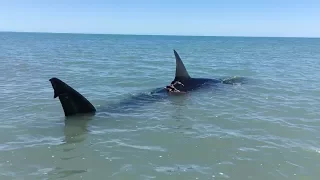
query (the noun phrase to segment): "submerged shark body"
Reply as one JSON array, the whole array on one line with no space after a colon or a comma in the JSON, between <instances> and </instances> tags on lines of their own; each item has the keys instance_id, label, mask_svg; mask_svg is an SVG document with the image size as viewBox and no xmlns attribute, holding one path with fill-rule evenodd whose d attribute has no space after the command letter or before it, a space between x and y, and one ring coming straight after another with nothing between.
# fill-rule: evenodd
<instances>
[{"instance_id":1,"label":"submerged shark body","mask_svg":"<svg viewBox=\"0 0 320 180\"><path fill-rule=\"evenodd\" d=\"M54 77L49 80L50 81L54 91L54 98L59 97L60 102L64 111L66 117L75 115L80 114L90 114L94 115L97 111L93 104L85 98L85 97L70 86L61 80L55 77ZM209 87L215 84L221 83L222 84L229 84L240 83L244 80L240 78L233 78L225 80L221 79L197 78L192 78L187 71L178 53L174 49L174 53L176 61L176 68L175 77L172 83L178 81L182 83L174 86L181 92L189 92L194 91L200 88ZM149 93L143 93L124 100L114 105L110 105L98 111L106 111L110 112L115 111L126 111L136 107L159 101L159 100L167 98L170 94L167 88L163 87L164 88L158 88L153 90Z\"/></svg>"}]
</instances>

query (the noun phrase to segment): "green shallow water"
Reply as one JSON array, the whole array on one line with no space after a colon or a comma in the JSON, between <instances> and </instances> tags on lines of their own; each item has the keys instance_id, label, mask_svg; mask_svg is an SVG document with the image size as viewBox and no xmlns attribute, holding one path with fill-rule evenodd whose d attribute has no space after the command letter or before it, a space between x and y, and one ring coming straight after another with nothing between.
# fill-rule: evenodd
<instances>
[{"instance_id":1,"label":"green shallow water","mask_svg":"<svg viewBox=\"0 0 320 180\"><path fill-rule=\"evenodd\" d=\"M286 38L197 37L97 35L29 33L0 33L0 114L0 179L131 179L222 179L243 180L252 179L267 180L271 179L310 180L317 180L320 175L320 124L319 120L320 80L320 39ZM225 76L229 77L236 76L245 77L251 80L246 85L222 86L215 90L195 92L185 96L173 97L137 108L134 112L103 113L91 118L85 117L65 121L60 103L57 99L53 99L53 91L49 79L54 76L62 79L84 95L97 107L118 102L133 95L166 85L173 80L175 68L173 49L177 49L191 76L212 78Z\"/></svg>"}]
</instances>

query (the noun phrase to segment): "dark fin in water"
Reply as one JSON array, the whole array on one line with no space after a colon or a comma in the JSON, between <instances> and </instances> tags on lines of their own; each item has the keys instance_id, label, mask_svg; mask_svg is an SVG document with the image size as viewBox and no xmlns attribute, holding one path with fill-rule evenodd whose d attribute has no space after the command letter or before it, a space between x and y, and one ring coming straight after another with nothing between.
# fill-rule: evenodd
<instances>
[{"instance_id":1,"label":"dark fin in water","mask_svg":"<svg viewBox=\"0 0 320 180\"><path fill-rule=\"evenodd\" d=\"M54 90L54 98L59 97L59 99L63 108L65 115L66 116L70 116L78 114L95 113L96 111L95 107L82 95L74 89L59 79L54 77L49 80Z\"/></svg>"},{"instance_id":2,"label":"dark fin in water","mask_svg":"<svg viewBox=\"0 0 320 180\"><path fill-rule=\"evenodd\" d=\"M186 69L180 57L176 51L174 49L174 53L176 60L176 68L175 79L179 78L186 79L191 78Z\"/></svg>"}]
</instances>

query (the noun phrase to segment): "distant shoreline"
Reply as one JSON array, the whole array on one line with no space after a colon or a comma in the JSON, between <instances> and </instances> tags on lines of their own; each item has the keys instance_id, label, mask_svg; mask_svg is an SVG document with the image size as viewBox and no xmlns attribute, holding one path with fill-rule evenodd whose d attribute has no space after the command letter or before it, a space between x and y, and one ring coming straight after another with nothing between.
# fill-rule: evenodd
<instances>
[{"instance_id":1,"label":"distant shoreline","mask_svg":"<svg viewBox=\"0 0 320 180\"><path fill-rule=\"evenodd\" d=\"M26 31L0 31L0 33L25 33L44 34L61 34L80 35L106 35L125 36L159 36L178 37L208 37L225 38L223 37L230 38L295 38L314 39L319 39L320 37L312 37L292 36L242 36L238 35L240 36L216 35L185 35L165 34L126 34L106 33L91 33L71 32L46 32Z\"/></svg>"}]
</instances>

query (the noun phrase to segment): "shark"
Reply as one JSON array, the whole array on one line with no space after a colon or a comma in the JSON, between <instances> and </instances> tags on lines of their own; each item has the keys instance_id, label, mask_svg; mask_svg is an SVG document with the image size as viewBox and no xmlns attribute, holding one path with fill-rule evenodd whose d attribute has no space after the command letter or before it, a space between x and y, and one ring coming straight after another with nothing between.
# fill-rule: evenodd
<instances>
[{"instance_id":1,"label":"shark","mask_svg":"<svg viewBox=\"0 0 320 180\"><path fill-rule=\"evenodd\" d=\"M147 93L141 93L119 102L111 106L111 105L104 107L98 109L85 97L83 95L68 84L57 77L53 77L49 79L53 89L54 93L54 98L59 98L62 107L65 115L67 117L78 115L94 115L99 112L108 111L125 111L131 109L135 107L144 105L165 99L169 96L179 94L188 93L204 88L212 86L218 84L227 84L231 85L237 83L243 83L245 78L236 78L218 79L208 78L192 77L188 72L180 56L175 49L174 51L173 49L176 63L175 77L171 83L180 82L174 86L177 90L184 93L173 93L168 90L168 86L164 87L156 88Z\"/></svg>"}]
</instances>

